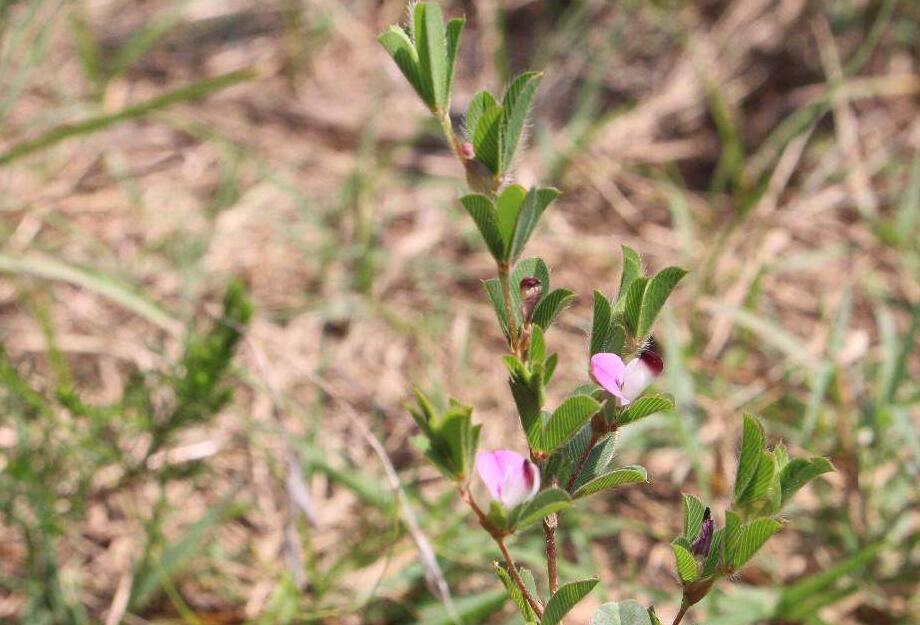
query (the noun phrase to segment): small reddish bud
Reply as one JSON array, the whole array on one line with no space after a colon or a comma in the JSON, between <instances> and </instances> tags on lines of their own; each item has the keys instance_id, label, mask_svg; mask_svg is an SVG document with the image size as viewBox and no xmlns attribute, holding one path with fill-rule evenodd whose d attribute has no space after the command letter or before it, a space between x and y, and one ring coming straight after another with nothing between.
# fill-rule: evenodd
<instances>
[{"instance_id":1,"label":"small reddish bud","mask_svg":"<svg viewBox=\"0 0 920 625\"><path fill-rule=\"evenodd\" d=\"M460 149L461 156L465 159L470 160L475 158L475 152L473 144L469 142L465 142L461 144Z\"/></svg>"},{"instance_id":2,"label":"small reddish bud","mask_svg":"<svg viewBox=\"0 0 920 625\"><path fill-rule=\"evenodd\" d=\"M543 293L543 288L540 280L533 276L529 276L522 279L519 285L522 305L522 316L526 322L530 322L534 311Z\"/></svg>"}]
</instances>

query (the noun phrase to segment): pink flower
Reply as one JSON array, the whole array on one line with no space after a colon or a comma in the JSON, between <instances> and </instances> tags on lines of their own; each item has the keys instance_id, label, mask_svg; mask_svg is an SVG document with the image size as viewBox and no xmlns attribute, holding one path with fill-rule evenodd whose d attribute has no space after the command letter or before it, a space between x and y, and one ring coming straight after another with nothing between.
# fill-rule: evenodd
<instances>
[{"instance_id":1,"label":"pink flower","mask_svg":"<svg viewBox=\"0 0 920 625\"><path fill-rule=\"evenodd\" d=\"M532 498L540 489L540 477L539 470L533 462L512 450L497 450L487 452L478 452L476 458L476 469L480 477L485 484L492 498L508 508L515 506Z\"/></svg>"},{"instance_id":2,"label":"pink flower","mask_svg":"<svg viewBox=\"0 0 920 625\"><path fill-rule=\"evenodd\" d=\"M626 406L639 396L642 392L661 372L663 368L663 362L658 354L650 350L646 350L626 365L617 354L609 353L598 353L591 358L590 373L594 381L617 398L621 406Z\"/></svg>"}]
</instances>

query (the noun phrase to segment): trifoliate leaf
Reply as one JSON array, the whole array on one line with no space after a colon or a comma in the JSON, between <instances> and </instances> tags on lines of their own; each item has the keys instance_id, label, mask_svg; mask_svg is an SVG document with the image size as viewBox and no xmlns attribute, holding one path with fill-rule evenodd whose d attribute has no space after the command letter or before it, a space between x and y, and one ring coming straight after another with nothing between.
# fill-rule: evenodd
<instances>
[{"instance_id":1,"label":"trifoliate leaf","mask_svg":"<svg viewBox=\"0 0 920 625\"><path fill-rule=\"evenodd\" d=\"M664 269L654 276L646 285L642 299L641 307L637 321L636 332L636 337L644 337L649 333L654 322L664 304L677 284L688 273L684 269L672 266Z\"/></svg>"},{"instance_id":2,"label":"trifoliate leaf","mask_svg":"<svg viewBox=\"0 0 920 625\"><path fill-rule=\"evenodd\" d=\"M632 283L636 278L643 277L642 263L639 254L628 246L623 245L621 248L623 258L621 276L617 297L617 312L621 312L625 297Z\"/></svg>"},{"instance_id":3,"label":"trifoliate leaf","mask_svg":"<svg viewBox=\"0 0 920 625\"><path fill-rule=\"evenodd\" d=\"M591 591L597 583L597 579L592 578L569 583L562 585L546 604L541 625L557 625L567 613Z\"/></svg>"},{"instance_id":4,"label":"trifoliate leaf","mask_svg":"<svg viewBox=\"0 0 920 625\"><path fill-rule=\"evenodd\" d=\"M419 66L419 60L416 50L405 31L401 27L394 25L377 37L379 41L396 63L401 72L425 104L431 108L432 102L430 94L426 93Z\"/></svg>"},{"instance_id":5,"label":"trifoliate leaf","mask_svg":"<svg viewBox=\"0 0 920 625\"><path fill-rule=\"evenodd\" d=\"M440 6L436 3L419 2L414 8L414 24L415 46L418 54L420 75L426 92L431 94L432 110L446 111L448 95L447 89L448 74L447 36Z\"/></svg>"},{"instance_id":6,"label":"trifoliate leaf","mask_svg":"<svg viewBox=\"0 0 920 625\"><path fill-rule=\"evenodd\" d=\"M465 18L452 18L447 25L447 59L448 63L447 84L447 103L444 109L446 112L449 108L458 51L462 32L465 25Z\"/></svg>"},{"instance_id":7,"label":"trifoliate leaf","mask_svg":"<svg viewBox=\"0 0 920 625\"><path fill-rule=\"evenodd\" d=\"M815 478L822 474L834 471L834 465L824 457L814 457L810 459L793 459L787 463L780 474L781 492L781 501L783 505L802 487Z\"/></svg>"},{"instance_id":8,"label":"trifoliate leaf","mask_svg":"<svg viewBox=\"0 0 920 625\"><path fill-rule=\"evenodd\" d=\"M758 518L746 525L738 531L737 537L733 542L731 553L731 568L737 572L757 552L770 537L781 529L782 524L772 518Z\"/></svg>"},{"instance_id":9,"label":"trifoliate leaf","mask_svg":"<svg viewBox=\"0 0 920 625\"><path fill-rule=\"evenodd\" d=\"M505 256L505 246L498 228L496 209L491 199L484 195L478 194L469 194L460 198L461 203L473 219L490 252L497 261L503 260Z\"/></svg>"},{"instance_id":10,"label":"trifoliate leaf","mask_svg":"<svg viewBox=\"0 0 920 625\"><path fill-rule=\"evenodd\" d=\"M534 188L530 189L525 197L514 229L514 233L508 255L509 261L514 262L518 259L544 211L551 202L559 195L559 191L553 188Z\"/></svg>"},{"instance_id":11,"label":"trifoliate leaf","mask_svg":"<svg viewBox=\"0 0 920 625\"><path fill-rule=\"evenodd\" d=\"M533 96L539 84L542 74L538 72L527 72L517 77L509 84L503 99L503 105L505 112L503 134L503 162L506 167L510 165L514 157L530 108Z\"/></svg>"},{"instance_id":12,"label":"trifoliate leaf","mask_svg":"<svg viewBox=\"0 0 920 625\"><path fill-rule=\"evenodd\" d=\"M574 301L575 297L574 293L567 289L556 289L543 296L534 311L533 316L533 322L537 325L545 329L549 328L560 313Z\"/></svg>"},{"instance_id":13,"label":"trifoliate leaf","mask_svg":"<svg viewBox=\"0 0 920 625\"><path fill-rule=\"evenodd\" d=\"M484 89L476 93L470 101L464 123L469 138L471 142L476 129L483 114L486 110L500 105L492 94Z\"/></svg>"},{"instance_id":14,"label":"trifoliate leaf","mask_svg":"<svg viewBox=\"0 0 920 625\"><path fill-rule=\"evenodd\" d=\"M496 105L484 110L479 118L476 126L473 130L472 141L476 158L494 174L501 173L501 127L503 112L502 106Z\"/></svg>"},{"instance_id":15,"label":"trifoliate leaf","mask_svg":"<svg viewBox=\"0 0 920 625\"><path fill-rule=\"evenodd\" d=\"M763 428L759 421L751 415L744 415L744 422L741 450L734 488L735 498L744 494L753 479L759 465L765 439Z\"/></svg>"},{"instance_id":16,"label":"trifoliate leaf","mask_svg":"<svg viewBox=\"0 0 920 625\"><path fill-rule=\"evenodd\" d=\"M634 601L625 601L621 602L612 602L603 604L594 615L591 621L590 625L652 625L652 621L646 608Z\"/></svg>"},{"instance_id":17,"label":"trifoliate leaf","mask_svg":"<svg viewBox=\"0 0 920 625\"><path fill-rule=\"evenodd\" d=\"M698 573L697 564L692 554L681 545L672 543L671 546L675 557L676 565L676 569L681 582L685 584L694 582L698 577Z\"/></svg>"},{"instance_id":18,"label":"trifoliate leaf","mask_svg":"<svg viewBox=\"0 0 920 625\"><path fill-rule=\"evenodd\" d=\"M498 227L505 245L506 250L510 250L513 239L515 226L517 222L527 191L524 187L518 184L511 184L504 189L497 197L496 202ZM545 289L549 287L547 285L543 285Z\"/></svg>"},{"instance_id":19,"label":"trifoliate leaf","mask_svg":"<svg viewBox=\"0 0 920 625\"><path fill-rule=\"evenodd\" d=\"M510 511L508 517L509 526L520 529L524 529L550 515L571 506L571 499L565 491L559 488L550 488L540 492L532 499L519 505Z\"/></svg>"},{"instance_id":20,"label":"trifoliate leaf","mask_svg":"<svg viewBox=\"0 0 920 625\"><path fill-rule=\"evenodd\" d=\"M702 503L695 495L683 494L683 536L690 542L694 541L701 530L705 510L705 506Z\"/></svg>"},{"instance_id":21,"label":"trifoliate leaf","mask_svg":"<svg viewBox=\"0 0 920 625\"><path fill-rule=\"evenodd\" d=\"M597 401L586 395L575 395L568 398L548 417L539 434L531 443L534 448L546 452L551 452L574 435L595 414L599 411L600 405Z\"/></svg>"},{"instance_id":22,"label":"trifoliate leaf","mask_svg":"<svg viewBox=\"0 0 920 625\"><path fill-rule=\"evenodd\" d=\"M612 314L612 309L609 300L601 291L594 290L594 300L592 326L590 345L590 356L606 351L605 346L610 329L610 325Z\"/></svg>"},{"instance_id":23,"label":"trifoliate leaf","mask_svg":"<svg viewBox=\"0 0 920 625\"><path fill-rule=\"evenodd\" d=\"M612 470L589 481L582 485L574 492L573 496L575 499L585 497L606 490L617 488L625 485L637 483L645 483L648 481L647 472L644 467L633 465Z\"/></svg>"},{"instance_id":24,"label":"trifoliate leaf","mask_svg":"<svg viewBox=\"0 0 920 625\"><path fill-rule=\"evenodd\" d=\"M630 403L626 409L620 412L617 421L617 425L625 425L633 423L641 419L656 413L673 409L674 405L673 401L669 396L657 394L648 394L640 397Z\"/></svg>"}]
</instances>

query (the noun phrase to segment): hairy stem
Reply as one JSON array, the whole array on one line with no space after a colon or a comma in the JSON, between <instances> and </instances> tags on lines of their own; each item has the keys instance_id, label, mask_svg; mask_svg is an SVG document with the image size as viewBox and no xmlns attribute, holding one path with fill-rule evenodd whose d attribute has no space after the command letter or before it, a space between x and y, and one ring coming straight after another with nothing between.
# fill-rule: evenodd
<instances>
[{"instance_id":1,"label":"hairy stem","mask_svg":"<svg viewBox=\"0 0 920 625\"><path fill-rule=\"evenodd\" d=\"M513 353L520 357L518 341L519 336L516 318L513 308L511 292L510 275L510 268L507 263L501 262L498 265L498 276L503 299L503 303L508 322L509 340L509 345Z\"/></svg>"},{"instance_id":2,"label":"hairy stem","mask_svg":"<svg viewBox=\"0 0 920 625\"><path fill-rule=\"evenodd\" d=\"M558 577L557 554L555 532L558 525L558 514L555 513L545 518L543 522L546 546L547 564L547 570L550 594L555 594L558 588Z\"/></svg>"},{"instance_id":3,"label":"hairy stem","mask_svg":"<svg viewBox=\"0 0 920 625\"><path fill-rule=\"evenodd\" d=\"M543 613L543 609L539 602L531 595L519 573L516 565L510 553L504 543L503 537L493 536L501 552L505 559L509 573L515 583L521 591L525 599L534 611L538 617L542 618Z\"/></svg>"},{"instance_id":4,"label":"hairy stem","mask_svg":"<svg viewBox=\"0 0 920 625\"><path fill-rule=\"evenodd\" d=\"M475 514L481 526L492 536L504 558L511 578L538 617L542 617L543 609L539 601L529 591L519 573L516 565L504 542L504 535L495 528L489 521L487 516L478 505L467 488L463 486L460 490L461 499L468 504Z\"/></svg>"}]
</instances>

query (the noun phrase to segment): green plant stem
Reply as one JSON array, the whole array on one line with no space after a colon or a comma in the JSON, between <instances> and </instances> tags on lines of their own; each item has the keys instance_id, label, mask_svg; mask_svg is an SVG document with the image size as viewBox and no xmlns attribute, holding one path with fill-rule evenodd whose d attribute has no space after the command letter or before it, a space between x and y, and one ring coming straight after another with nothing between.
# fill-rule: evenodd
<instances>
[{"instance_id":1,"label":"green plant stem","mask_svg":"<svg viewBox=\"0 0 920 625\"><path fill-rule=\"evenodd\" d=\"M686 602L682 602L681 607L674 620L671 625L679 625L683 618L687 612L690 606Z\"/></svg>"},{"instance_id":2,"label":"green plant stem","mask_svg":"<svg viewBox=\"0 0 920 625\"><path fill-rule=\"evenodd\" d=\"M539 602L531 595L519 573L516 565L510 553L505 545L503 537L493 536L501 552L504 557L510 574L515 583L521 591L523 596L539 618L543 617L543 609Z\"/></svg>"},{"instance_id":3,"label":"green plant stem","mask_svg":"<svg viewBox=\"0 0 920 625\"><path fill-rule=\"evenodd\" d=\"M492 536L505 560L510 576L538 617L542 617L543 609L540 603L529 591L519 573L515 562L504 542L504 535L490 523L487 516L477 504L466 486L460 486L460 493L461 499L468 504L475 514L481 526Z\"/></svg>"},{"instance_id":4,"label":"green plant stem","mask_svg":"<svg viewBox=\"0 0 920 625\"><path fill-rule=\"evenodd\" d=\"M507 263L501 262L498 265L498 275L505 311L508 321L509 341L509 345L513 353L520 357L519 350L519 336L516 319L514 313L511 294L510 273L510 267Z\"/></svg>"},{"instance_id":5,"label":"green plant stem","mask_svg":"<svg viewBox=\"0 0 920 625\"><path fill-rule=\"evenodd\" d=\"M558 588L558 577L557 554L555 536L555 532L558 525L558 514L554 513L545 518L543 522L546 547L548 581L549 585L550 595L555 594Z\"/></svg>"}]
</instances>

